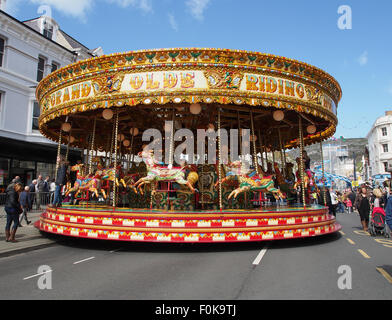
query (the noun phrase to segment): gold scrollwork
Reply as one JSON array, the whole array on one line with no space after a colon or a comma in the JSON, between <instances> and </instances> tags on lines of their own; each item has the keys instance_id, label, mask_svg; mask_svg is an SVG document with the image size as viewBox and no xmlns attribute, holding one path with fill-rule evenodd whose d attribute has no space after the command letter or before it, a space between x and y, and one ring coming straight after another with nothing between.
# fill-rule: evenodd
<instances>
[{"instance_id":1,"label":"gold scrollwork","mask_svg":"<svg viewBox=\"0 0 392 320\"><path fill-rule=\"evenodd\" d=\"M92 83L95 95L100 95L112 93L120 90L124 75L111 75L109 76L105 76L95 79Z\"/></svg>"},{"instance_id":2,"label":"gold scrollwork","mask_svg":"<svg viewBox=\"0 0 392 320\"><path fill-rule=\"evenodd\" d=\"M239 72L228 71L224 71L218 70L220 71L205 71L204 74L207 80L208 85L210 89L239 89L241 82L243 78L243 74Z\"/></svg>"}]
</instances>

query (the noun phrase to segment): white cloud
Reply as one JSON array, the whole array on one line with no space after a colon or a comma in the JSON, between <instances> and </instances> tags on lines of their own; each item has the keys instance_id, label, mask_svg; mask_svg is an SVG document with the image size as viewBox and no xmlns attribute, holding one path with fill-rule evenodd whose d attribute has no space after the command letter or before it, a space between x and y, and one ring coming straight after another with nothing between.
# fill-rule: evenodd
<instances>
[{"instance_id":1,"label":"white cloud","mask_svg":"<svg viewBox=\"0 0 392 320\"><path fill-rule=\"evenodd\" d=\"M178 24L173 14L169 13L168 14L169 22L171 27L172 27L173 30L178 31Z\"/></svg>"},{"instance_id":2,"label":"white cloud","mask_svg":"<svg viewBox=\"0 0 392 320\"><path fill-rule=\"evenodd\" d=\"M357 60L360 66L363 66L367 64L368 62L368 52L366 51L364 51L359 57Z\"/></svg>"},{"instance_id":3,"label":"white cloud","mask_svg":"<svg viewBox=\"0 0 392 320\"><path fill-rule=\"evenodd\" d=\"M115 3L121 7L125 8L131 6L140 9L144 12L149 13L147 12L152 12L152 5L151 0L106 0L111 3Z\"/></svg>"},{"instance_id":4,"label":"white cloud","mask_svg":"<svg viewBox=\"0 0 392 320\"><path fill-rule=\"evenodd\" d=\"M47 5L59 12L63 13L65 15L69 15L73 17L78 18L85 20L87 12L91 9L94 3L94 0L30 0L31 3L39 5ZM37 9L38 11L38 6Z\"/></svg>"},{"instance_id":5,"label":"white cloud","mask_svg":"<svg viewBox=\"0 0 392 320\"><path fill-rule=\"evenodd\" d=\"M27 0L31 3L37 5L37 15L41 14L38 9L41 5L45 5L49 6L53 10L57 10L56 11L68 16L74 17L86 22L88 13L99 0ZM106 0L104 1L110 4L115 4L123 8L131 6L135 8L139 9L145 13L152 12L152 5L151 0ZM6 11L12 15L16 14L19 10L22 4L22 0L13 0L11 1L7 1L7 7Z\"/></svg>"},{"instance_id":6,"label":"white cloud","mask_svg":"<svg viewBox=\"0 0 392 320\"><path fill-rule=\"evenodd\" d=\"M211 0L188 0L186 3L186 5L189 9L193 17L198 20L201 21L204 19L204 12L206 9L210 1Z\"/></svg>"}]
</instances>

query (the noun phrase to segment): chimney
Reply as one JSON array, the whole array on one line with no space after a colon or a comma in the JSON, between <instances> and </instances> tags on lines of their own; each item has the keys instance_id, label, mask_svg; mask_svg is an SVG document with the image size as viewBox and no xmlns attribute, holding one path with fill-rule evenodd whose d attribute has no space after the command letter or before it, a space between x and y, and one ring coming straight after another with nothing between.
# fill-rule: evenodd
<instances>
[{"instance_id":1,"label":"chimney","mask_svg":"<svg viewBox=\"0 0 392 320\"><path fill-rule=\"evenodd\" d=\"M392 115L392 111L385 111L385 115L388 116L388 115Z\"/></svg>"},{"instance_id":2,"label":"chimney","mask_svg":"<svg viewBox=\"0 0 392 320\"><path fill-rule=\"evenodd\" d=\"M6 2L8 1L4 0L0 0L0 10L5 11L6 11Z\"/></svg>"}]
</instances>

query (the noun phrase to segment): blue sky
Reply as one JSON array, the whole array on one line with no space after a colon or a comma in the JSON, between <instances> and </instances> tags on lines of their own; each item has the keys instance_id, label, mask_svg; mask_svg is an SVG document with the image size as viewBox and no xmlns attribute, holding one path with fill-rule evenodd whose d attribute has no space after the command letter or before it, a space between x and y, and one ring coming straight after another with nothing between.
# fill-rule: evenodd
<instances>
[{"instance_id":1,"label":"blue sky","mask_svg":"<svg viewBox=\"0 0 392 320\"><path fill-rule=\"evenodd\" d=\"M392 31L392 0L299 0L295 1L289 0L272 1L262 0L43 0L7 0L8 12L20 20L26 20L39 16L38 9L42 4L50 5L53 17L60 25L63 30L90 48L101 46L106 54L141 49L180 47L206 47L250 50L269 53L296 59L317 66L334 76L342 87L343 96L338 109L339 124L335 136L350 138L366 136L375 120L387 110L392 110L392 43L391 39ZM337 9L342 5L349 5L352 11L352 30L339 30L337 23L340 16Z\"/></svg>"}]
</instances>

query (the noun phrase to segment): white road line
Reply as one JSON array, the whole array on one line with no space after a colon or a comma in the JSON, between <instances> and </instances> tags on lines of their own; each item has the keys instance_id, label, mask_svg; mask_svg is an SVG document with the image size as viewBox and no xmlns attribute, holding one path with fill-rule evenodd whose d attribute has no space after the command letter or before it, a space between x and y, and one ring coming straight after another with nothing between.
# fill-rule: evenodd
<instances>
[{"instance_id":1,"label":"white road line","mask_svg":"<svg viewBox=\"0 0 392 320\"><path fill-rule=\"evenodd\" d=\"M119 249L111 250L110 253L113 253L121 250L123 248L117 248Z\"/></svg>"},{"instance_id":2,"label":"white road line","mask_svg":"<svg viewBox=\"0 0 392 320\"><path fill-rule=\"evenodd\" d=\"M253 262L253 265L259 265L259 264L266 252L269 246L270 245L266 245L265 248L262 249L257 256Z\"/></svg>"},{"instance_id":3,"label":"white road line","mask_svg":"<svg viewBox=\"0 0 392 320\"><path fill-rule=\"evenodd\" d=\"M52 272L52 270L48 270L48 271L40 273L30 276L23 278L23 280L27 280L35 277L40 276L44 274Z\"/></svg>"},{"instance_id":4,"label":"white road line","mask_svg":"<svg viewBox=\"0 0 392 320\"><path fill-rule=\"evenodd\" d=\"M84 259L73 263L74 265L77 264L90 260L96 258L94 257L91 257Z\"/></svg>"}]
</instances>

